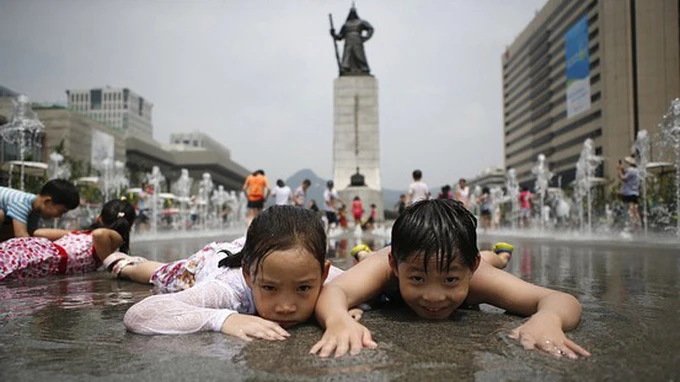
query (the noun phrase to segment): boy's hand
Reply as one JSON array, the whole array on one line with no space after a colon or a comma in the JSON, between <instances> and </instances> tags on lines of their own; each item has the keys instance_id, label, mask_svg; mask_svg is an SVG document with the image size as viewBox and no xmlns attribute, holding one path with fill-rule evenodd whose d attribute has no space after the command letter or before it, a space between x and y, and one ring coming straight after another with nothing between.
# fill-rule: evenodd
<instances>
[{"instance_id":1,"label":"boy's hand","mask_svg":"<svg viewBox=\"0 0 680 382\"><path fill-rule=\"evenodd\" d=\"M335 350L335 357L341 357L349 351L350 355L355 355L359 353L363 347L372 348L376 348L377 344L372 340L370 332L367 328L357 322L351 317L344 317L329 323L321 340L314 345L310 350L310 354L317 354L321 357L329 357Z\"/></svg>"},{"instance_id":2,"label":"boy's hand","mask_svg":"<svg viewBox=\"0 0 680 382\"><path fill-rule=\"evenodd\" d=\"M229 316L223 324L221 329L222 333L234 336L247 341L251 341L254 339L261 339L273 341L279 341L284 340L291 335L277 324L271 321L255 316L235 313Z\"/></svg>"},{"instance_id":3,"label":"boy's hand","mask_svg":"<svg viewBox=\"0 0 680 382\"><path fill-rule=\"evenodd\" d=\"M565 356L571 359L578 359L578 356L589 357L590 353L572 341L568 339L562 330L559 318L549 313L545 314L539 312L535 314L525 323L512 331L509 337L518 340L525 349L532 349L537 348L554 356L559 358Z\"/></svg>"},{"instance_id":4,"label":"boy's hand","mask_svg":"<svg viewBox=\"0 0 680 382\"><path fill-rule=\"evenodd\" d=\"M363 314L363 310L358 308L353 308L348 311L348 313L352 318L353 319L358 322L362 318Z\"/></svg>"}]
</instances>

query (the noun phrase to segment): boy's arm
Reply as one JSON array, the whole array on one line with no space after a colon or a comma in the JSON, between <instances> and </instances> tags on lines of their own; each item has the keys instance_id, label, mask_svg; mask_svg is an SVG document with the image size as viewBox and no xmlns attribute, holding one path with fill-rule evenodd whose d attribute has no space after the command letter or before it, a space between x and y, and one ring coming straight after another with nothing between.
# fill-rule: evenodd
<instances>
[{"instance_id":1,"label":"boy's arm","mask_svg":"<svg viewBox=\"0 0 680 382\"><path fill-rule=\"evenodd\" d=\"M65 235L69 233L69 231L59 229L39 228L41 229L36 229L33 236L38 237L42 237L47 238L51 241L54 241L59 239Z\"/></svg>"},{"instance_id":2,"label":"boy's arm","mask_svg":"<svg viewBox=\"0 0 680 382\"><path fill-rule=\"evenodd\" d=\"M30 235L26 224L19 221L13 218L12 222L14 234L14 237L29 237Z\"/></svg>"},{"instance_id":3,"label":"boy's arm","mask_svg":"<svg viewBox=\"0 0 680 382\"><path fill-rule=\"evenodd\" d=\"M314 345L310 352L325 357L334 352L336 357L342 356L349 350L351 354L357 354L364 347L375 347L376 343L372 339L368 329L354 321L348 312L349 308L369 300L383 292L391 277L391 272L388 257L391 248L386 247L336 278L323 288L315 309L317 319L326 330L321 340Z\"/></svg>"},{"instance_id":4,"label":"boy's arm","mask_svg":"<svg viewBox=\"0 0 680 382\"><path fill-rule=\"evenodd\" d=\"M487 303L521 315L532 316L529 320L512 332L512 337L519 340L524 347L528 349L536 347L557 356L565 355L571 358L577 358L577 354L584 356L590 356L588 352L567 338L563 331L575 328L579 323L581 316L581 305L575 297L565 293L552 290L528 283L508 273L481 261L479 268L474 274L471 281L468 302L472 304Z\"/></svg>"},{"instance_id":5,"label":"boy's arm","mask_svg":"<svg viewBox=\"0 0 680 382\"><path fill-rule=\"evenodd\" d=\"M106 228L99 228L92 231L92 234L95 251L96 256L102 261L117 249L123 243L123 239L119 233L113 230Z\"/></svg>"}]
</instances>

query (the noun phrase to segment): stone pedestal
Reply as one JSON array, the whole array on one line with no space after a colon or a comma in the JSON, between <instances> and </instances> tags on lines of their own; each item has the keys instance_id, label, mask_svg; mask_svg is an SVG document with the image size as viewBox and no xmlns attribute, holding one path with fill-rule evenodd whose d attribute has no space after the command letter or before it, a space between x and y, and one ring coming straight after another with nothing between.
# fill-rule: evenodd
<instances>
[{"instance_id":1,"label":"stone pedestal","mask_svg":"<svg viewBox=\"0 0 680 382\"><path fill-rule=\"evenodd\" d=\"M375 203L378 208L378 219L383 221L383 207L381 186L378 102L378 80L372 76L343 76L335 79L334 84L334 129L333 152L333 178L336 189L340 192L341 198L350 204L354 196L359 195L364 203L364 207L368 211L371 203ZM365 178L366 187L350 187L350 179L357 171L358 166L359 171Z\"/></svg>"}]
</instances>

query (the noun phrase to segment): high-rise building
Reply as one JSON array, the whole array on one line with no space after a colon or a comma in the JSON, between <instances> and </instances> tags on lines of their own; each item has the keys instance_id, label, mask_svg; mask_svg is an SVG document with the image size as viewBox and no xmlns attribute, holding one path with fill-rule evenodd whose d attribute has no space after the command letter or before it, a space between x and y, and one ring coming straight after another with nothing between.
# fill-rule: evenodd
<instances>
[{"instance_id":1,"label":"high-rise building","mask_svg":"<svg viewBox=\"0 0 680 382\"><path fill-rule=\"evenodd\" d=\"M98 122L113 128L123 133L127 136L134 136L151 138L153 134L152 114L153 104L139 95L127 88L121 88L103 87L105 88L81 89L71 89L66 91L69 109L84 114Z\"/></svg>"},{"instance_id":2,"label":"high-rise building","mask_svg":"<svg viewBox=\"0 0 680 382\"><path fill-rule=\"evenodd\" d=\"M532 170L538 154L545 154L551 170L555 173L554 184L560 179L564 186L574 179L576 163L586 137L594 140L596 153L606 158L597 175L615 179L617 160L631 154L631 147L639 130L646 130L653 135L658 131L658 124L673 98L680 96L680 59L679 0L549 0L502 55L504 115L504 149L506 169L515 167L520 184L533 186ZM658 148L652 148L652 160L658 157Z\"/></svg>"}]
</instances>

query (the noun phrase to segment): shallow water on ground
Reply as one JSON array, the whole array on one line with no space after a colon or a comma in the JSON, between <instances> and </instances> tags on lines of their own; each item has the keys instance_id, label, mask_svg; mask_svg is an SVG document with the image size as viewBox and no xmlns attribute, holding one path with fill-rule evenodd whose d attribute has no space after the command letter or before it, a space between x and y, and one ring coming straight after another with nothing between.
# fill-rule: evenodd
<instances>
[{"instance_id":1,"label":"shallow water on ground","mask_svg":"<svg viewBox=\"0 0 680 382\"><path fill-rule=\"evenodd\" d=\"M578 243L535 241L512 238L516 250L507 270L525 280L573 294L581 301L584 310L582 324L567 335L593 353L591 359L574 361L553 358L536 352L526 351L506 336L509 331L524 320L484 305L480 311L462 311L450 320L439 322L423 321L395 307L387 307L365 313L363 322L373 332L380 348L356 356L327 360L308 355L308 350L322 333L313 323L291 329L291 339L280 343L256 341L248 344L218 333L206 333L178 336L143 336L127 333L121 320L128 307L151 293L148 286L112 279L104 273L19 281L9 280L0 283L0 380L130 380L143 381L204 379L239 380L535 380L605 379L622 380L680 380L680 250L671 248L611 248ZM180 241L146 242L132 245L136 254L163 261L185 257L205 244L206 238ZM341 239L330 242L329 255L338 266L345 268L353 263L349 254L355 238ZM489 248L492 238L488 237L479 244L483 248ZM377 239L372 245L378 248L385 243Z\"/></svg>"}]
</instances>

